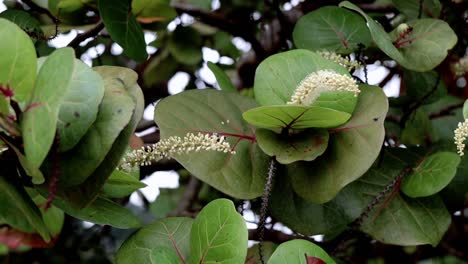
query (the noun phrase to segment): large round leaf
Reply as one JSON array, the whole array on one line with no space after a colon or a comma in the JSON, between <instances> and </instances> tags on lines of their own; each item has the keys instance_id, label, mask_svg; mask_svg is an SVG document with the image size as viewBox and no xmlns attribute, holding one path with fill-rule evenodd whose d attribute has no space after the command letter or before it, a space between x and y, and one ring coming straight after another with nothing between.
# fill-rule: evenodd
<instances>
[{"instance_id":1,"label":"large round leaf","mask_svg":"<svg viewBox=\"0 0 468 264\"><path fill-rule=\"evenodd\" d=\"M261 195L267 174L268 158L259 148L254 139L254 129L242 119L242 113L247 110L256 106L254 100L237 94L212 90L190 90L164 99L156 106L155 115L155 121L160 129L162 139L172 136L184 137L188 133L216 133L227 136L228 142L235 148L236 154L223 153L212 151L206 151L195 153L175 155L175 159L194 175L198 178L219 190L233 197L244 199L251 199Z\"/></svg>"},{"instance_id":2,"label":"large round leaf","mask_svg":"<svg viewBox=\"0 0 468 264\"><path fill-rule=\"evenodd\" d=\"M436 19L419 19L408 22L407 25L413 29L404 39L397 39L401 31L397 28L389 34L376 22L358 7L347 1L343 1L340 6L353 10L361 14L366 20L373 39L379 48L386 54L404 67L411 70L418 71L427 71L432 69L441 63L447 55L449 49L453 48L457 41L457 36L446 22Z\"/></svg>"},{"instance_id":3,"label":"large round leaf","mask_svg":"<svg viewBox=\"0 0 468 264\"><path fill-rule=\"evenodd\" d=\"M339 111L333 109L315 106L280 105L275 106L263 106L251 109L243 113L242 117L249 123L256 126L271 129L275 129L279 130L284 129L325 128L329 128L336 127L345 123L352 116L348 113Z\"/></svg>"},{"instance_id":4,"label":"large round leaf","mask_svg":"<svg viewBox=\"0 0 468 264\"><path fill-rule=\"evenodd\" d=\"M243 263L247 254L248 233L245 221L242 217L236 210L232 201L225 199L217 199L205 206L197 217L192 226L190 237L190 245L191 255L190 264L201 263L213 263L220 262L230 264Z\"/></svg>"},{"instance_id":5,"label":"large round leaf","mask_svg":"<svg viewBox=\"0 0 468 264\"><path fill-rule=\"evenodd\" d=\"M36 52L34 46L29 37L29 36L16 25L8 20L0 18L0 35L4 39L0 43L0 65L2 65L2 69L0 71L0 85L9 85L14 92L14 99L20 102L25 102L30 98L36 76Z\"/></svg>"},{"instance_id":6,"label":"large round leaf","mask_svg":"<svg viewBox=\"0 0 468 264\"><path fill-rule=\"evenodd\" d=\"M347 70L343 67L331 61L325 59L316 53L306 50L298 49L277 54L270 56L259 65L256 71L254 84L255 98L260 105L283 105L290 101L295 89L306 76L313 72L320 70L332 70L342 75L350 76Z\"/></svg>"},{"instance_id":7,"label":"large round leaf","mask_svg":"<svg viewBox=\"0 0 468 264\"><path fill-rule=\"evenodd\" d=\"M161 263L161 258L154 258L152 254L165 255L174 255L177 257L174 262L163 262L166 263L186 263L190 255L190 240L189 235L194 220L190 218L179 217L177 218L166 218L148 225L141 229L124 242L118 251L116 257L116 263L120 264L135 263Z\"/></svg>"},{"instance_id":8,"label":"large round leaf","mask_svg":"<svg viewBox=\"0 0 468 264\"><path fill-rule=\"evenodd\" d=\"M318 9L303 16L299 20L296 24L293 33L294 42L297 47L315 51L326 50L344 54L348 54L358 49L360 43L368 47L371 41L371 36L367 27L364 19L358 15L350 11L334 6L327 6Z\"/></svg>"},{"instance_id":9,"label":"large round leaf","mask_svg":"<svg viewBox=\"0 0 468 264\"><path fill-rule=\"evenodd\" d=\"M385 133L383 124L388 108L388 102L386 97L381 88L367 85L360 85L361 91L357 107L350 121L344 125L335 129L330 130L330 137L327 149L325 153L315 160L311 162L299 162L289 165L288 172L292 179L293 186L296 192L307 201L321 204L331 200L346 185L363 175L369 168L376 159L381 148Z\"/></svg>"},{"instance_id":10,"label":"large round leaf","mask_svg":"<svg viewBox=\"0 0 468 264\"><path fill-rule=\"evenodd\" d=\"M348 223L352 221L345 213L343 209L339 206L333 200L322 205L312 203L303 199L296 194L292 188L289 175L285 175L286 172L280 166L277 171L277 177L275 177L274 189L271 195L269 208L273 217L293 230L304 235L311 235L324 234L327 236L332 237L340 233L346 228Z\"/></svg>"},{"instance_id":11,"label":"large round leaf","mask_svg":"<svg viewBox=\"0 0 468 264\"><path fill-rule=\"evenodd\" d=\"M75 67L69 90L64 99L60 107L57 126L58 133L60 141L59 150L63 152L72 149L86 133L96 119L99 106L104 95L104 84L100 76L85 64L79 60L75 60Z\"/></svg>"},{"instance_id":12,"label":"large round leaf","mask_svg":"<svg viewBox=\"0 0 468 264\"><path fill-rule=\"evenodd\" d=\"M456 174L457 168L460 162L460 158L456 153L450 152L438 152L423 158L420 162L417 167L413 168L413 173L405 177L402 182L401 189L407 195L411 197L424 197L432 195L440 191L449 184Z\"/></svg>"},{"instance_id":13,"label":"large round leaf","mask_svg":"<svg viewBox=\"0 0 468 264\"><path fill-rule=\"evenodd\" d=\"M40 69L30 101L22 116L20 123L23 134L24 148L26 157L30 162L32 166L39 167L42 163L50 149L53 143L54 138L57 125L58 114L59 108L63 100L69 89L75 65L74 58L74 51L70 48L64 48L55 51L48 57Z\"/></svg>"},{"instance_id":14,"label":"large round leaf","mask_svg":"<svg viewBox=\"0 0 468 264\"><path fill-rule=\"evenodd\" d=\"M285 135L276 133L272 131L264 129L256 129L256 138L260 147L267 155L276 157L276 159L279 163L286 164L301 160L309 161L313 160L319 156L325 151L328 144L329 135L326 130L306 130L296 134Z\"/></svg>"},{"instance_id":15,"label":"large round leaf","mask_svg":"<svg viewBox=\"0 0 468 264\"><path fill-rule=\"evenodd\" d=\"M383 201L376 205L365 220L361 227L362 230L383 243L401 245L405 246L426 244L437 245L450 225L451 218L442 200L436 195L428 197L413 199L399 193L398 189L394 189L384 197ZM399 150L384 153L384 159L361 178L351 184L341 191L335 200L345 211L350 218L357 218L371 201L398 175L408 166L413 166L411 163L420 159L419 155L407 149L397 149Z\"/></svg>"},{"instance_id":16,"label":"large round leaf","mask_svg":"<svg viewBox=\"0 0 468 264\"><path fill-rule=\"evenodd\" d=\"M307 257L314 257L319 259L328 264L335 264L335 262L323 249L316 245L308 241L300 239L296 239L283 243L278 247L270 258L268 264L308 264Z\"/></svg>"}]
</instances>

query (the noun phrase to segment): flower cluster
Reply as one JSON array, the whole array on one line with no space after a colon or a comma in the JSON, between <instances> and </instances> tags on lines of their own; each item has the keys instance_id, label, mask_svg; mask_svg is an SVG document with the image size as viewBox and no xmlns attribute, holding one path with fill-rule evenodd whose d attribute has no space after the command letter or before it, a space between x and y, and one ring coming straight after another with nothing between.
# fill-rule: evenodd
<instances>
[{"instance_id":1,"label":"flower cluster","mask_svg":"<svg viewBox=\"0 0 468 264\"><path fill-rule=\"evenodd\" d=\"M457 127L454 132L455 136L454 137L455 143L457 147L457 151L460 156L463 156L464 154L465 145L464 142L466 139L468 135L468 119L464 119L466 120L463 122L459 122Z\"/></svg>"},{"instance_id":2,"label":"flower cluster","mask_svg":"<svg viewBox=\"0 0 468 264\"><path fill-rule=\"evenodd\" d=\"M454 71L456 76L461 76L468 72L468 55L465 55L465 56L459 59L459 61L452 65Z\"/></svg>"},{"instance_id":3,"label":"flower cluster","mask_svg":"<svg viewBox=\"0 0 468 264\"><path fill-rule=\"evenodd\" d=\"M351 61L349 58L345 57L342 56L333 52L325 51L320 51L319 54L320 55L324 58L330 60L339 64L344 67L349 71L359 68L361 66L359 62L357 61Z\"/></svg>"},{"instance_id":4,"label":"flower cluster","mask_svg":"<svg viewBox=\"0 0 468 264\"><path fill-rule=\"evenodd\" d=\"M211 150L226 153L235 154L235 151L232 150L229 143L224 136L220 136L216 134L205 134L199 133L196 135L192 133L188 133L182 138L177 136L173 136L166 139L161 140L157 143L150 146L142 147L141 149L135 150L127 154L122 160L118 168L118 169L128 171L137 166L146 166L165 158L171 158L175 155L180 154L187 154L191 152L207 151Z\"/></svg>"},{"instance_id":5,"label":"flower cluster","mask_svg":"<svg viewBox=\"0 0 468 264\"><path fill-rule=\"evenodd\" d=\"M356 97L360 91L357 84L355 80L350 77L343 75L337 73L331 70L319 70L321 71L314 72L310 74L302 80L298 87L295 90L290 100L287 104L297 105L301 105L305 106L310 105L318 98L321 92L328 91L347 91L354 92Z\"/></svg>"}]
</instances>

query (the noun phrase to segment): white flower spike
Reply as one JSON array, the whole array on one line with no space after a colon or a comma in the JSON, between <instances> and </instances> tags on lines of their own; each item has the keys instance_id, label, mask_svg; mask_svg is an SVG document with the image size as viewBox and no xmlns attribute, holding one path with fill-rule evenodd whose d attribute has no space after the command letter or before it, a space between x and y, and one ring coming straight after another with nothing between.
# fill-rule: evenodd
<instances>
[{"instance_id":1,"label":"white flower spike","mask_svg":"<svg viewBox=\"0 0 468 264\"><path fill-rule=\"evenodd\" d=\"M199 133L196 135L192 133L188 133L182 138L174 136L159 141L158 143L135 150L127 154L122 160L118 168L121 170L129 171L136 166L146 166L165 158L170 158L178 154L187 154L192 152L207 151L211 150L226 153L235 154L235 151L231 149L230 143L226 141L224 136L220 136L216 134L207 134Z\"/></svg>"},{"instance_id":2,"label":"white flower spike","mask_svg":"<svg viewBox=\"0 0 468 264\"><path fill-rule=\"evenodd\" d=\"M351 61L349 58L345 57L342 56L333 52L325 51L320 51L319 54L320 55L324 58L330 60L339 64L344 67L349 71L359 68L361 66L359 62L357 61Z\"/></svg>"},{"instance_id":3,"label":"white flower spike","mask_svg":"<svg viewBox=\"0 0 468 264\"><path fill-rule=\"evenodd\" d=\"M463 122L459 122L457 127L454 132L455 136L454 137L455 143L457 147L457 151L460 156L463 156L464 154L465 145L464 142L466 139L468 135L468 119L464 119L466 120Z\"/></svg>"},{"instance_id":4,"label":"white flower spike","mask_svg":"<svg viewBox=\"0 0 468 264\"><path fill-rule=\"evenodd\" d=\"M352 92L357 96L360 91L356 82L353 78L343 75L339 74L334 71L330 70L319 70L321 71L314 72L310 74L302 80L298 87L295 90L290 101L286 104L295 105L299 105L306 106L310 105L319 97L320 93L327 91L348 91Z\"/></svg>"}]
</instances>

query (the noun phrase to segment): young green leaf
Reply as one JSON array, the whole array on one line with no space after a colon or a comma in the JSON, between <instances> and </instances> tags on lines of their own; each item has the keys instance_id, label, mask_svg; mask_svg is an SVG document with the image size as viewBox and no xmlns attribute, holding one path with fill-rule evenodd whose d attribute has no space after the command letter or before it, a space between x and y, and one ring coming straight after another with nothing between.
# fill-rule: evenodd
<instances>
[{"instance_id":1,"label":"young green leaf","mask_svg":"<svg viewBox=\"0 0 468 264\"><path fill-rule=\"evenodd\" d=\"M207 64L209 68L213 73L215 76L219 86L220 86L221 90L229 92L234 92L238 90L234 87L234 86L229 78L229 76L220 68L215 64L211 62L208 62Z\"/></svg>"},{"instance_id":2,"label":"young green leaf","mask_svg":"<svg viewBox=\"0 0 468 264\"><path fill-rule=\"evenodd\" d=\"M130 175L122 171L115 170L110 176L107 180L105 184L102 189L102 194L105 196L115 198L121 198L129 195L137 189L146 187L146 184L141 182Z\"/></svg>"},{"instance_id":3,"label":"young green leaf","mask_svg":"<svg viewBox=\"0 0 468 264\"><path fill-rule=\"evenodd\" d=\"M166 218L153 223L144 227L134 234L122 244L116 255L116 264L139 263L187 263L190 253L190 240L189 236L194 220L190 218L180 217L175 218ZM171 260L166 262L163 260Z\"/></svg>"},{"instance_id":4,"label":"young green leaf","mask_svg":"<svg viewBox=\"0 0 468 264\"><path fill-rule=\"evenodd\" d=\"M241 215L237 212L232 201L225 199L217 199L205 206L197 217L193 224L190 235L190 247L191 253L190 264L201 263L209 263L221 261L228 264L244 263L247 253L248 232L245 222Z\"/></svg>"},{"instance_id":5,"label":"young green leaf","mask_svg":"<svg viewBox=\"0 0 468 264\"><path fill-rule=\"evenodd\" d=\"M307 264L306 256L310 256L315 257L321 259L325 263L330 264L334 264L336 263L323 249L316 245L308 241L300 239L295 239L281 244L278 247L270 258L268 264Z\"/></svg>"},{"instance_id":6,"label":"young green leaf","mask_svg":"<svg viewBox=\"0 0 468 264\"><path fill-rule=\"evenodd\" d=\"M460 158L456 153L448 152L437 152L426 157L414 168L412 173L404 178L402 182L401 189L404 193L410 197L416 198L417 197L424 197L432 195L440 191L449 184L456 174L458 166L460 162Z\"/></svg>"},{"instance_id":7,"label":"young green leaf","mask_svg":"<svg viewBox=\"0 0 468 264\"><path fill-rule=\"evenodd\" d=\"M26 103L31 96L37 72L36 53L34 46L28 35L13 23L0 17L0 35L5 41L0 41L0 63L1 67L0 74L0 85L6 86L8 85L13 90L14 94L13 98L19 102L23 102Z\"/></svg>"},{"instance_id":8,"label":"young green leaf","mask_svg":"<svg viewBox=\"0 0 468 264\"><path fill-rule=\"evenodd\" d=\"M333 128L341 125L348 121L351 116L349 113L343 112L328 108L316 106L281 105L275 106L263 106L251 109L243 113L242 116L247 122L258 127L266 128L275 130L286 129L324 128Z\"/></svg>"}]
</instances>

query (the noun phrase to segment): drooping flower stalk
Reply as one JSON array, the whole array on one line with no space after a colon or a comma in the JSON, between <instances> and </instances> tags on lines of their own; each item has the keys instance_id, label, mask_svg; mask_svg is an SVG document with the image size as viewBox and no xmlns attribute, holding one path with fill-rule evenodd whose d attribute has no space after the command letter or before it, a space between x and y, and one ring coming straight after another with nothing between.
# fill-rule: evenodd
<instances>
[{"instance_id":1,"label":"drooping flower stalk","mask_svg":"<svg viewBox=\"0 0 468 264\"><path fill-rule=\"evenodd\" d=\"M183 138L176 136L172 136L166 139L162 139L158 143L135 150L127 154L122 160L118 168L118 169L128 171L137 166L147 166L165 158L171 158L175 155L182 154L188 154L193 152L208 151L216 151L226 153L235 154L235 151L231 148L230 143L226 141L226 137L215 134L209 134L197 133L199 134L188 133Z\"/></svg>"},{"instance_id":2,"label":"drooping flower stalk","mask_svg":"<svg viewBox=\"0 0 468 264\"><path fill-rule=\"evenodd\" d=\"M298 87L295 90L290 101L286 104L296 105L300 105L307 106L312 104L319 96L322 92L329 91L348 91L352 92L357 96L360 91L357 84L355 80L350 77L336 73L335 71L329 70L319 70L321 71L314 72L310 74L302 80Z\"/></svg>"},{"instance_id":3,"label":"drooping flower stalk","mask_svg":"<svg viewBox=\"0 0 468 264\"><path fill-rule=\"evenodd\" d=\"M359 68L361 66L359 62L357 61L352 61L348 58L340 55L333 52L325 51L319 51L321 52L317 52L324 58L330 60L339 64L344 67L349 71Z\"/></svg>"},{"instance_id":4,"label":"drooping flower stalk","mask_svg":"<svg viewBox=\"0 0 468 264\"><path fill-rule=\"evenodd\" d=\"M454 139L457 149L458 154L463 157L464 153L465 146L464 142L466 139L468 135L468 119L464 119L466 120L463 122L459 122L457 127L454 132Z\"/></svg>"}]
</instances>

